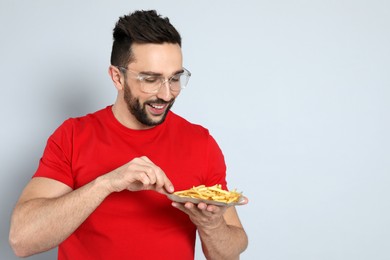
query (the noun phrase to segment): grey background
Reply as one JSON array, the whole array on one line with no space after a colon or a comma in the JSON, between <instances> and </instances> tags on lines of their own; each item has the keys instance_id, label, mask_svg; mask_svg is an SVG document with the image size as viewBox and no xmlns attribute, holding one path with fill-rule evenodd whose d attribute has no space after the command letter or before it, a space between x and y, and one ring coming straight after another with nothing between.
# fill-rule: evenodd
<instances>
[{"instance_id":1,"label":"grey background","mask_svg":"<svg viewBox=\"0 0 390 260\"><path fill-rule=\"evenodd\" d=\"M50 1L46 0L24 1L1 0L0 5L1 139L0 236L0 259L15 259L7 242L11 211L23 187L34 173L48 137L57 126L68 117L84 115L113 103L117 93L107 75L113 27L118 17L135 9L156 9L171 20L183 35L184 64L193 74L188 89L183 91L173 110L191 121L208 128L219 143L226 157L230 187L242 190L250 199L250 204L237 208L251 243L241 259L293 260L318 259L372 259L379 260L390 259L389 245L390 239L389 177L390 163L389 113L390 109L390 2L385 0L291 1L221 1ZM56 249L29 259L56 259ZM203 259L198 246L196 259Z\"/></svg>"}]
</instances>

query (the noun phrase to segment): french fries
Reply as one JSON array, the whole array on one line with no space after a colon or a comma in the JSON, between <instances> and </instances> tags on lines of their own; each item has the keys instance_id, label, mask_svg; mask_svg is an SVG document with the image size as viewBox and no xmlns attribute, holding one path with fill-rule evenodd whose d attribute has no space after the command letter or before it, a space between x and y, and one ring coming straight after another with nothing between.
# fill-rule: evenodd
<instances>
[{"instance_id":1,"label":"french fries","mask_svg":"<svg viewBox=\"0 0 390 260\"><path fill-rule=\"evenodd\" d=\"M241 193L236 191L235 189L231 191L227 191L222 189L220 184L216 184L216 185L208 187L204 185L195 186L190 189L181 191L174 192L175 195L177 195L181 197L187 197L205 200L211 200L219 202L227 203L238 202L239 198L241 197Z\"/></svg>"}]
</instances>

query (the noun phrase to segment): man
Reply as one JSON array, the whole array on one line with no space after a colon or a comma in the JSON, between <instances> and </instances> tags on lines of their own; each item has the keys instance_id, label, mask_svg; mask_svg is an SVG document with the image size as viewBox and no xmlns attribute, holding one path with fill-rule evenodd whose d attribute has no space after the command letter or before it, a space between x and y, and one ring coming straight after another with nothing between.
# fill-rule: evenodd
<instances>
[{"instance_id":1,"label":"man","mask_svg":"<svg viewBox=\"0 0 390 260\"><path fill-rule=\"evenodd\" d=\"M225 165L222 153L214 140L205 128L192 124L170 111L175 99L186 85L191 74L182 65L181 37L168 19L160 16L154 11L137 11L119 19L113 33L114 38L109 74L118 92L117 99L113 105L83 117L67 119L49 138L37 171L22 193L11 218L10 241L16 255L26 256L45 251L58 246L58 259L193 259L196 229L201 239L203 252L208 259L237 259L247 245L247 238L234 207L171 202L166 195L177 190L183 190L202 184L209 186L220 183L226 190Z\"/></svg>"}]
</instances>

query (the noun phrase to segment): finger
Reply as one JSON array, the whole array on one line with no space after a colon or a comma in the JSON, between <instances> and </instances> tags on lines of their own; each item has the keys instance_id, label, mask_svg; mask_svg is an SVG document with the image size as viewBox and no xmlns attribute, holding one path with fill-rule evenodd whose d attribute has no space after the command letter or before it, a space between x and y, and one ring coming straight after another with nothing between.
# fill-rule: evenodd
<instances>
[{"instance_id":1,"label":"finger","mask_svg":"<svg viewBox=\"0 0 390 260\"><path fill-rule=\"evenodd\" d=\"M162 174L165 175L165 173L147 157L145 156L143 156L139 158L141 161L142 165L144 165L146 174L147 174L151 181L151 184L156 184L156 187L160 187L163 186L162 177L160 177Z\"/></svg>"},{"instance_id":2,"label":"finger","mask_svg":"<svg viewBox=\"0 0 390 260\"><path fill-rule=\"evenodd\" d=\"M196 207L195 206L194 204L189 202L183 203L176 202L172 202L171 205L176 208L182 211L187 214L190 214L191 210Z\"/></svg>"},{"instance_id":3,"label":"finger","mask_svg":"<svg viewBox=\"0 0 390 260\"><path fill-rule=\"evenodd\" d=\"M198 204L197 205L190 202L186 202L183 206L184 206L185 212L190 215L199 219L198 221L200 221L202 219L205 221L207 221L208 217L209 218L216 214L207 210L208 205L202 202ZM206 219L203 218L206 217Z\"/></svg>"},{"instance_id":4,"label":"finger","mask_svg":"<svg viewBox=\"0 0 390 260\"><path fill-rule=\"evenodd\" d=\"M152 166L144 166L143 169L144 172L147 177L149 178L150 184L155 184L157 180L156 171Z\"/></svg>"},{"instance_id":5,"label":"finger","mask_svg":"<svg viewBox=\"0 0 390 260\"><path fill-rule=\"evenodd\" d=\"M156 175L156 177L155 190L160 193L164 194L168 193L167 192L164 187L167 178L163 172L158 172Z\"/></svg>"},{"instance_id":6,"label":"finger","mask_svg":"<svg viewBox=\"0 0 390 260\"><path fill-rule=\"evenodd\" d=\"M136 172L134 176L134 180L137 181L141 182L144 186L147 186L151 184L150 178L148 176L145 171L140 171Z\"/></svg>"},{"instance_id":7,"label":"finger","mask_svg":"<svg viewBox=\"0 0 390 260\"><path fill-rule=\"evenodd\" d=\"M249 199L247 197L243 196L243 198L241 202L238 204L242 205L245 205L249 203Z\"/></svg>"},{"instance_id":8,"label":"finger","mask_svg":"<svg viewBox=\"0 0 390 260\"><path fill-rule=\"evenodd\" d=\"M149 165L144 166L143 171L144 171L146 176L149 178L151 186L152 185L154 185L154 189L159 192L163 192L164 191L163 186L164 186L167 179L166 175L165 174L158 166L151 164Z\"/></svg>"},{"instance_id":9,"label":"finger","mask_svg":"<svg viewBox=\"0 0 390 260\"><path fill-rule=\"evenodd\" d=\"M204 203L199 203L196 207L200 212L202 214L205 216L209 217L217 213L216 208L215 210L215 206L211 205L208 205Z\"/></svg>"},{"instance_id":10,"label":"finger","mask_svg":"<svg viewBox=\"0 0 390 260\"><path fill-rule=\"evenodd\" d=\"M166 195L168 193L173 193L174 191L174 187L173 185L167 177L163 177L161 183L157 184L159 185L156 184L156 191L162 194Z\"/></svg>"},{"instance_id":11,"label":"finger","mask_svg":"<svg viewBox=\"0 0 390 260\"><path fill-rule=\"evenodd\" d=\"M155 170L156 182L155 180L156 186L156 190L161 193L166 193L166 192L170 193L174 192L174 187L172 183L160 167L156 166L148 157L144 156L143 156L139 158L144 161L144 162L154 166L153 169ZM164 189L161 188L163 187Z\"/></svg>"},{"instance_id":12,"label":"finger","mask_svg":"<svg viewBox=\"0 0 390 260\"><path fill-rule=\"evenodd\" d=\"M138 174L145 175L141 177L143 178L147 178L149 179L148 184L155 184L157 179L156 177L156 173L157 169L154 168L158 166L156 166L148 161L146 161L142 158L135 158L128 166L127 170L130 171L134 172L138 172ZM139 175L137 179L141 180L140 177Z\"/></svg>"},{"instance_id":13,"label":"finger","mask_svg":"<svg viewBox=\"0 0 390 260\"><path fill-rule=\"evenodd\" d=\"M207 204L202 202L201 202L197 205L198 209L202 210L206 210L207 208Z\"/></svg>"},{"instance_id":14,"label":"finger","mask_svg":"<svg viewBox=\"0 0 390 260\"><path fill-rule=\"evenodd\" d=\"M204 210L208 212L210 212L214 214L216 214L220 212L220 211L224 211L226 207L213 205L206 205L205 209Z\"/></svg>"},{"instance_id":15,"label":"finger","mask_svg":"<svg viewBox=\"0 0 390 260\"><path fill-rule=\"evenodd\" d=\"M142 156L140 157L139 158L139 159L147 163L155 164L146 156Z\"/></svg>"},{"instance_id":16,"label":"finger","mask_svg":"<svg viewBox=\"0 0 390 260\"><path fill-rule=\"evenodd\" d=\"M164 186L165 190L169 193L173 193L174 191L174 187L172 183L168 177L164 174Z\"/></svg>"}]
</instances>

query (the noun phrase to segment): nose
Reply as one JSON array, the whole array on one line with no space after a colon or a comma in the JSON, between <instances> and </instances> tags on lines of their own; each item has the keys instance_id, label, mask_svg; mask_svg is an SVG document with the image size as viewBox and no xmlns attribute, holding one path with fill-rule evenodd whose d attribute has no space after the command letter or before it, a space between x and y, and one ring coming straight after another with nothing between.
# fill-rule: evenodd
<instances>
[{"instance_id":1,"label":"nose","mask_svg":"<svg viewBox=\"0 0 390 260\"><path fill-rule=\"evenodd\" d=\"M170 84L169 80L165 80L161 82L161 86L157 94L157 97L166 101L169 101L174 97L170 89Z\"/></svg>"}]
</instances>

